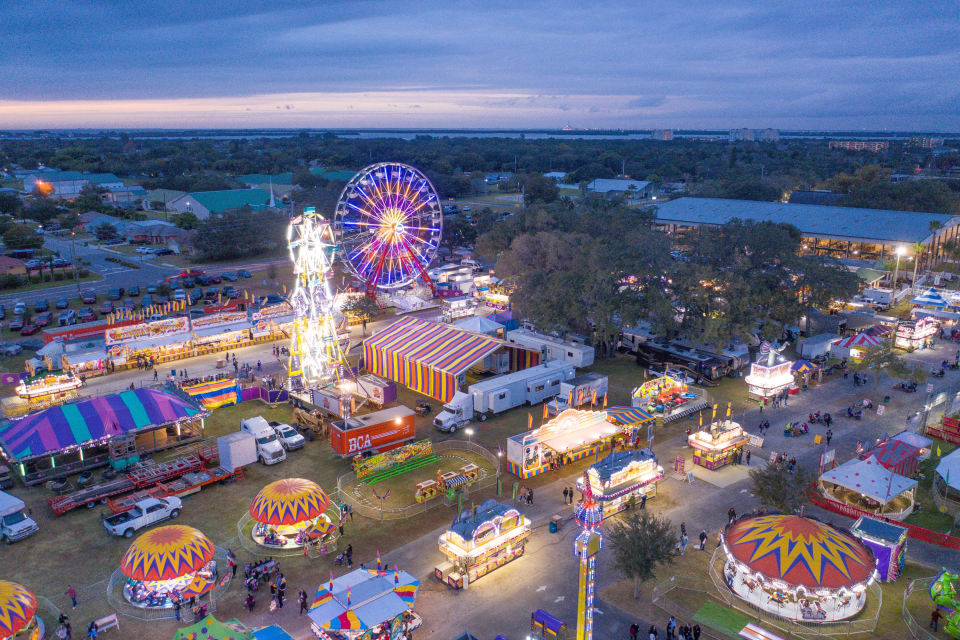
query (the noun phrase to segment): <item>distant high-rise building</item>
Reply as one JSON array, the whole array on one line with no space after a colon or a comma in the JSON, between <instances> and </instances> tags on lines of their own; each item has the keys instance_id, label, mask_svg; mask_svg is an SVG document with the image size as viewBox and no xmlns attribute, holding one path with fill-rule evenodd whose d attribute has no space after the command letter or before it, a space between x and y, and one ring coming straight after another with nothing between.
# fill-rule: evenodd
<instances>
[{"instance_id":1,"label":"distant high-rise building","mask_svg":"<svg viewBox=\"0 0 960 640\"><path fill-rule=\"evenodd\" d=\"M910 138L909 143L910 146L924 148L933 148L943 146L944 142L944 138L915 136Z\"/></svg>"},{"instance_id":2,"label":"distant high-rise building","mask_svg":"<svg viewBox=\"0 0 960 640\"><path fill-rule=\"evenodd\" d=\"M743 128L730 130L728 137L729 141L751 141L776 142L779 138L779 131L771 128L761 129L754 129Z\"/></svg>"},{"instance_id":3,"label":"distant high-rise building","mask_svg":"<svg viewBox=\"0 0 960 640\"><path fill-rule=\"evenodd\" d=\"M672 129L656 129L652 131L651 138L654 140L669 141L673 140L674 136Z\"/></svg>"},{"instance_id":4,"label":"distant high-rise building","mask_svg":"<svg viewBox=\"0 0 960 640\"><path fill-rule=\"evenodd\" d=\"M829 149L838 149L858 151L884 152L889 149L889 141L861 140L831 140L829 143Z\"/></svg>"}]
</instances>

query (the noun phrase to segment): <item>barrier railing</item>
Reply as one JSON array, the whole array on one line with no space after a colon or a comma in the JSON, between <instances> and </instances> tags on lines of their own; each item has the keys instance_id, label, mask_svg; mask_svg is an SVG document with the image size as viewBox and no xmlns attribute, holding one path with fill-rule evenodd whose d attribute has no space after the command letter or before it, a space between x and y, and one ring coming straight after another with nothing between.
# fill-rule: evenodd
<instances>
[{"instance_id":1,"label":"barrier railing","mask_svg":"<svg viewBox=\"0 0 960 640\"><path fill-rule=\"evenodd\" d=\"M938 636L930 632L922 625L916 621L909 609L908 604L908 600L918 587L926 591L929 585L935 576L930 576L925 578L919 578L912 581L908 584L904 592L902 608L902 620L915 640L937 640Z\"/></svg>"}]
</instances>

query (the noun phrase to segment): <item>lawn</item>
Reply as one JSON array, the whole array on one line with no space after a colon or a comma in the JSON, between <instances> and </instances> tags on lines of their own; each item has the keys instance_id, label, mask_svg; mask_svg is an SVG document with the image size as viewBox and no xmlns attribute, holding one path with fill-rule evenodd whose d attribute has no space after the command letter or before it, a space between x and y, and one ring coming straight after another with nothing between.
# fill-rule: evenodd
<instances>
[{"instance_id":1,"label":"lawn","mask_svg":"<svg viewBox=\"0 0 960 640\"><path fill-rule=\"evenodd\" d=\"M23 286L17 288L0 290L0 295L15 295L21 293L31 292L44 289L74 284L79 281L81 284L103 280L103 276L92 272L87 276L78 278L78 280L74 280L72 270L62 270L68 277L66 280L37 283Z\"/></svg>"},{"instance_id":2,"label":"lawn","mask_svg":"<svg viewBox=\"0 0 960 640\"><path fill-rule=\"evenodd\" d=\"M955 449L956 445L940 440L934 440L931 457L920 463L919 468L920 477L917 489L915 493L916 507L914 512L904 520L908 523L941 533L950 533L953 523L953 517L948 513L941 513L931 494L933 481L936 467L942 457ZM936 455L939 449L940 455Z\"/></svg>"}]
</instances>

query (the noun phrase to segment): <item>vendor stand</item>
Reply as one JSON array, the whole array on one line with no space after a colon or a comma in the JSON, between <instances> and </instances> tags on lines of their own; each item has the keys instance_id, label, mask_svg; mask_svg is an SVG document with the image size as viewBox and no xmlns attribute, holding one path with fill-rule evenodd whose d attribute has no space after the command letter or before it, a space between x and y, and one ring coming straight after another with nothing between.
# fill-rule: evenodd
<instances>
[{"instance_id":1,"label":"vendor stand","mask_svg":"<svg viewBox=\"0 0 960 640\"><path fill-rule=\"evenodd\" d=\"M789 390L794 383L793 371L791 370L792 362L787 360L774 348L764 341L756 362L751 363L750 373L744 379L748 387L749 394L761 401L778 396L785 390Z\"/></svg>"},{"instance_id":2,"label":"vendor stand","mask_svg":"<svg viewBox=\"0 0 960 640\"><path fill-rule=\"evenodd\" d=\"M392 571L379 569L357 569L339 577L319 586L314 600L307 613L311 621L311 630L318 640L405 640L412 638L411 633L422 625L422 620L413 610L420 582L409 574L396 568Z\"/></svg>"},{"instance_id":3,"label":"vendor stand","mask_svg":"<svg viewBox=\"0 0 960 640\"><path fill-rule=\"evenodd\" d=\"M437 566L434 571L435 578L455 589L464 588L477 579L523 555L525 548L524 542L531 532L531 522L514 507L489 498L472 511L461 512L448 530L439 537L439 549L448 560Z\"/></svg>"},{"instance_id":4,"label":"vendor stand","mask_svg":"<svg viewBox=\"0 0 960 640\"><path fill-rule=\"evenodd\" d=\"M589 480L593 498L603 507L603 517L607 518L627 508L644 496L648 498L655 496L657 491L657 482L664 477L664 471L657 461L651 449L644 449L613 452L587 470L586 476ZM580 476L577 481L577 490L585 494L585 477Z\"/></svg>"},{"instance_id":5,"label":"vendor stand","mask_svg":"<svg viewBox=\"0 0 960 640\"><path fill-rule=\"evenodd\" d=\"M217 567L214 544L197 529L181 525L169 525L152 529L138 537L121 558L120 570L127 580L123 587L123 596L133 606L148 609L170 609L176 601L183 603L211 592L217 585Z\"/></svg>"},{"instance_id":6,"label":"vendor stand","mask_svg":"<svg viewBox=\"0 0 960 640\"><path fill-rule=\"evenodd\" d=\"M38 607L36 597L24 587L16 583L7 581L0 581L0 638L7 640L42 640L47 637L44 623L37 613Z\"/></svg>"},{"instance_id":7,"label":"vendor stand","mask_svg":"<svg viewBox=\"0 0 960 640\"><path fill-rule=\"evenodd\" d=\"M749 435L745 433L741 425L728 418L724 420L712 422L707 429L702 429L688 436L688 443L693 449L693 463L711 470L716 470L733 462L750 440Z\"/></svg>"},{"instance_id":8,"label":"vendor stand","mask_svg":"<svg viewBox=\"0 0 960 640\"><path fill-rule=\"evenodd\" d=\"M877 570L880 581L894 582L900 575L905 565L905 553L908 534L908 528L867 516L861 516L850 529L851 533L865 545L870 548L877 562Z\"/></svg>"},{"instance_id":9,"label":"vendor stand","mask_svg":"<svg viewBox=\"0 0 960 640\"><path fill-rule=\"evenodd\" d=\"M932 317L923 317L913 321L900 320L897 324L895 334L894 346L904 349L918 349L923 347L930 341L936 338L939 330L940 324L938 320Z\"/></svg>"},{"instance_id":10,"label":"vendor stand","mask_svg":"<svg viewBox=\"0 0 960 640\"><path fill-rule=\"evenodd\" d=\"M253 540L262 547L278 550L300 548L309 544L324 546L334 541L337 527L325 513L331 504L328 497L317 483L301 478L292 478L275 481L265 486L256 496L250 506L249 512L255 523L251 533Z\"/></svg>"},{"instance_id":11,"label":"vendor stand","mask_svg":"<svg viewBox=\"0 0 960 640\"><path fill-rule=\"evenodd\" d=\"M615 437L622 435L622 429L608 422L606 411L590 411L575 409L566 409L539 428L512 436L507 441L507 456L508 470L522 479L526 479L609 448Z\"/></svg>"},{"instance_id":12,"label":"vendor stand","mask_svg":"<svg viewBox=\"0 0 960 640\"><path fill-rule=\"evenodd\" d=\"M15 388L16 398L6 398L2 405L4 415L8 418L18 417L50 407L66 403L78 397L78 390L83 384L82 380L69 371L57 370L51 371L43 370L43 372L23 378Z\"/></svg>"},{"instance_id":13,"label":"vendor stand","mask_svg":"<svg viewBox=\"0 0 960 640\"><path fill-rule=\"evenodd\" d=\"M813 519L791 515L768 515L738 520L727 525L722 536L723 552L726 556L723 571L727 587L738 597L755 607L789 620L817 622L837 621L853 617L865 607L868 588L877 578L874 558L870 549L848 533Z\"/></svg>"}]
</instances>

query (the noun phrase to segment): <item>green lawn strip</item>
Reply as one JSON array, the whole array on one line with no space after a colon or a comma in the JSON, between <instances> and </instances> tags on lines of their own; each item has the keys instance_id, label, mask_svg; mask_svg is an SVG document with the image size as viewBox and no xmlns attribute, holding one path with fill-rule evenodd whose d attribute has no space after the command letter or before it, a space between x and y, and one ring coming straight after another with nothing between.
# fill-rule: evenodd
<instances>
[{"instance_id":1,"label":"green lawn strip","mask_svg":"<svg viewBox=\"0 0 960 640\"><path fill-rule=\"evenodd\" d=\"M95 282L104 279L102 275L94 273L76 280L72 279L72 272L70 272L70 278L65 280L37 283L16 288L0 290L0 295L11 295L39 290L49 288L75 284L78 282L81 283Z\"/></svg>"},{"instance_id":2,"label":"green lawn strip","mask_svg":"<svg viewBox=\"0 0 960 640\"><path fill-rule=\"evenodd\" d=\"M741 630L752 621L750 618L711 600L707 600L694 615L694 621L719 631L732 638L738 638Z\"/></svg>"},{"instance_id":3,"label":"green lawn strip","mask_svg":"<svg viewBox=\"0 0 960 640\"><path fill-rule=\"evenodd\" d=\"M405 473L440 461L439 457L435 455L410 461L398 466L378 473L365 480L365 484L371 485L382 481Z\"/></svg>"}]
</instances>

